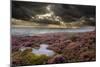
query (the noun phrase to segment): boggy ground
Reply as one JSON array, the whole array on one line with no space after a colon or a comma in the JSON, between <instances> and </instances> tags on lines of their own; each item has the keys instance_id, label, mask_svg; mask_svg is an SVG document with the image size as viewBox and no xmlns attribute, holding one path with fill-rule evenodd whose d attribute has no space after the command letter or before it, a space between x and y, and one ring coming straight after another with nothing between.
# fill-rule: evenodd
<instances>
[{"instance_id":1,"label":"boggy ground","mask_svg":"<svg viewBox=\"0 0 100 67\"><path fill-rule=\"evenodd\" d=\"M80 62L91 61L95 61L96 59L96 35L95 31L91 31L93 32L76 33L68 33L62 32L64 33L58 32L60 33L54 33L42 34L35 36L12 36L12 41L11 39L12 45L12 55L11 53L12 63L14 65L30 65L47 64L64 63ZM50 49L54 51L55 51L56 54L54 56L50 57L49 57L45 55L36 55L30 52L33 50L29 49L28 49L22 52L19 50L22 46L26 47L30 47L34 48L39 47L40 44L43 44L44 43L49 45L48 49Z\"/></svg>"}]
</instances>

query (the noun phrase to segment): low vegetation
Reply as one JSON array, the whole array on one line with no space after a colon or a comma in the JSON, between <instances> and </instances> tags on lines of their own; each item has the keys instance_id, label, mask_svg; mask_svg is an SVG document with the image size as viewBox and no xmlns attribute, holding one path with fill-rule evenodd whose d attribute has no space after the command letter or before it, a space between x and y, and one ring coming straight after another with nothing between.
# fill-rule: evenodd
<instances>
[{"instance_id":1,"label":"low vegetation","mask_svg":"<svg viewBox=\"0 0 100 67\"><path fill-rule=\"evenodd\" d=\"M96 59L96 42L95 31L91 31L93 32L76 33L73 34L69 33L54 33L42 34L38 36L26 36L22 37L12 36L12 53L11 58L12 56L12 61L13 65L31 65L46 64L62 63L80 62L93 61L97 60ZM34 48L39 47L40 44L44 43L45 43L49 45L48 49L50 49L56 52L56 54L54 56L50 57L43 55L36 55L31 52L33 50L29 49L22 52L18 50L23 46L26 47L30 47Z\"/></svg>"}]
</instances>

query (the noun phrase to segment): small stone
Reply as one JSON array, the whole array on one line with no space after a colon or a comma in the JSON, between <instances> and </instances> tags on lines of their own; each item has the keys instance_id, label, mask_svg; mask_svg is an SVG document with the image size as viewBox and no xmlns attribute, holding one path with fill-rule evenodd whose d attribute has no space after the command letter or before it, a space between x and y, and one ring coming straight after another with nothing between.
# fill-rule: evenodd
<instances>
[{"instance_id":1,"label":"small stone","mask_svg":"<svg viewBox=\"0 0 100 67\"><path fill-rule=\"evenodd\" d=\"M64 63L65 62L65 58L61 55L57 55L55 56L49 60L48 61L47 63L49 64L60 63Z\"/></svg>"}]
</instances>

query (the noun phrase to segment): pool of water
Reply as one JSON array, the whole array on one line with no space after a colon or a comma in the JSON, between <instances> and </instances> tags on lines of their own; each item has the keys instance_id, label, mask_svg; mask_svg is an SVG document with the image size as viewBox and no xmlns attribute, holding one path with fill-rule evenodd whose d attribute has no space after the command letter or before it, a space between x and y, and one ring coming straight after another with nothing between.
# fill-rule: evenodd
<instances>
[{"instance_id":1,"label":"pool of water","mask_svg":"<svg viewBox=\"0 0 100 67\"><path fill-rule=\"evenodd\" d=\"M95 29L95 27L91 27L89 26L87 27L83 27L75 29L53 29L43 28L45 29L41 28L34 28L28 27L30 28L24 27L25 28L21 27L12 27L11 30L11 34L14 35L20 35L31 36L39 34L49 33L62 32L85 32L94 31Z\"/></svg>"},{"instance_id":2,"label":"pool of water","mask_svg":"<svg viewBox=\"0 0 100 67\"><path fill-rule=\"evenodd\" d=\"M32 53L39 55L43 55L52 56L56 53L54 51L47 49L48 45L49 44L40 44L40 48L38 49L33 48L32 51Z\"/></svg>"}]
</instances>

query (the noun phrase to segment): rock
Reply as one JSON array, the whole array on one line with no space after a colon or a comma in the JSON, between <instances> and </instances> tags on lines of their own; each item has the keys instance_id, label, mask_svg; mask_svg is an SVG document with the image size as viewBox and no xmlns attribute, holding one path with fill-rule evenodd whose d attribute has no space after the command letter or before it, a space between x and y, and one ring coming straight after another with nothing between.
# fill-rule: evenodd
<instances>
[{"instance_id":1,"label":"rock","mask_svg":"<svg viewBox=\"0 0 100 67\"><path fill-rule=\"evenodd\" d=\"M72 41L71 40L67 40L66 43L71 43Z\"/></svg>"},{"instance_id":2,"label":"rock","mask_svg":"<svg viewBox=\"0 0 100 67\"><path fill-rule=\"evenodd\" d=\"M65 62L65 58L61 55L57 55L53 57L54 58L49 59L47 63L49 64L60 63L64 63Z\"/></svg>"},{"instance_id":3,"label":"rock","mask_svg":"<svg viewBox=\"0 0 100 67\"><path fill-rule=\"evenodd\" d=\"M74 49L78 47L80 45L74 42L71 43L69 43L66 48L67 49Z\"/></svg>"}]
</instances>

